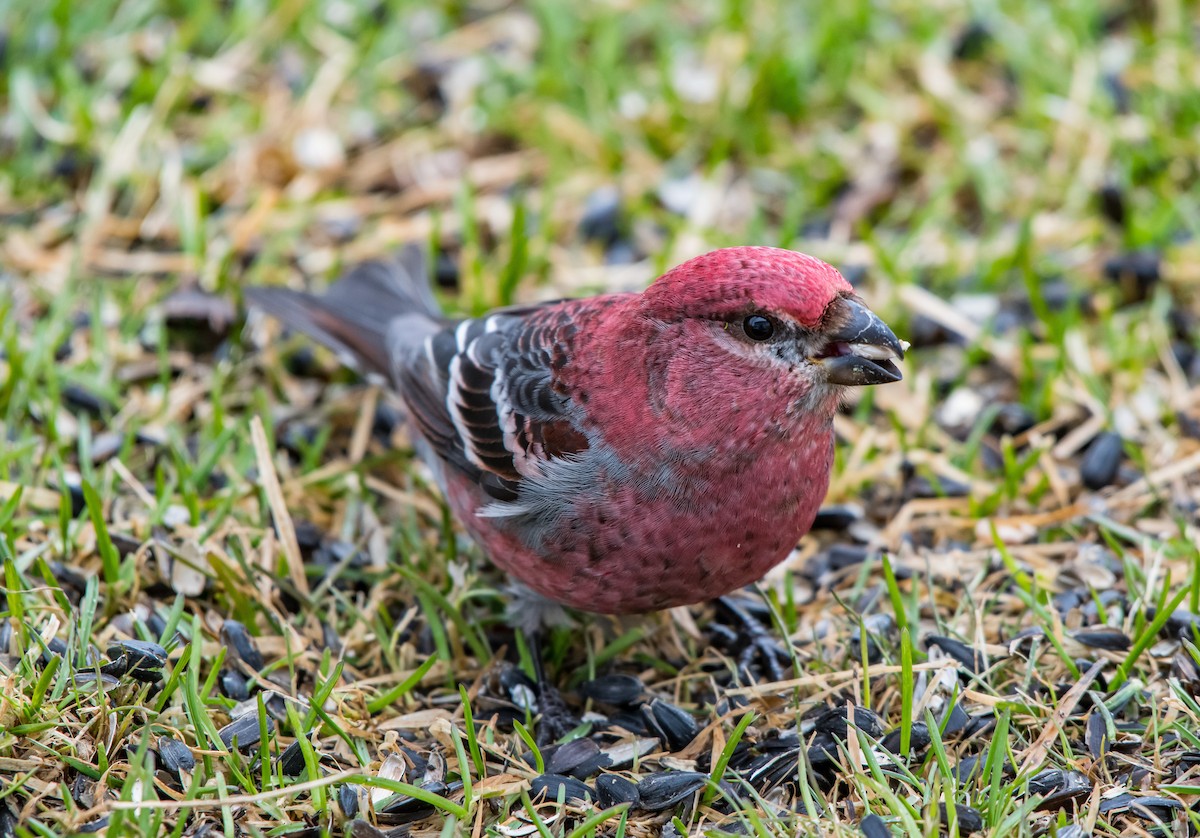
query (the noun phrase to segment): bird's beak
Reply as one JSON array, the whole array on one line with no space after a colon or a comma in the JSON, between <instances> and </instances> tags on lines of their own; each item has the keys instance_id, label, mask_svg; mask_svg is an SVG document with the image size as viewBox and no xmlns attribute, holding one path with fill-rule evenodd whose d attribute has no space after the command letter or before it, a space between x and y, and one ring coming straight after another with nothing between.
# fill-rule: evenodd
<instances>
[{"instance_id":1,"label":"bird's beak","mask_svg":"<svg viewBox=\"0 0 1200 838\"><path fill-rule=\"evenodd\" d=\"M831 314L832 327L827 334L827 343L812 360L823 368L830 383L848 386L872 385L900 381L902 375L895 363L903 358L907 344L899 340L887 325L860 301L852 297L842 297L830 304L837 307Z\"/></svg>"}]
</instances>

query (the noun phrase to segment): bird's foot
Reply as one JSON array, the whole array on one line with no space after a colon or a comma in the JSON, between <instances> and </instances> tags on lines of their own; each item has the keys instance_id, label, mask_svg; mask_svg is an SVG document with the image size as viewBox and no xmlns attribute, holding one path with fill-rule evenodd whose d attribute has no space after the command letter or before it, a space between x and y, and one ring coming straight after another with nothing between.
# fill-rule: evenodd
<instances>
[{"instance_id":1,"label":"bird's foot","mask_svg":"<svg viewBox=\"0 0 1200 838\"><path fill-rule=\"evenodd\" d=\"M771 681L782 681L794 661L792 649L786 640L782 641L773 636L771 628L750 611L755 604L741 597L725 596L714 600L719 609L732 616L739 625L736 631L724 626L717 632L724 635L725 645L731 650L737 649L738 676L740 680L748 682L762 680L762 675Z\"/></svg>"},{"instance_id":2,"label":"bird's foot","mask_svg":"<svg viewBox=\"0 0 1200 838\"><path fill-rule=\"evenodd\" d=\"M537 684L537 699L540 716L537 724L536 737L537 744L542 747L560 739L580 725L581 721L568 707L560 691L543 677Z\"/></svg>"},{"instance_id":3,"label":"bird's foot","mask_svg":"<svg viewBox=\"0 0 1200 838\"><path fill-rule=\"evenodd\" d=\"M570 711L560 691L551 681L546 673L542 642L544 631L544 623L540 623L534 630L522 632L534 668L537 707L540 717L537 724L536 741L540 747L560 739L581 724L581 720Z\"/></svg>"}]
</instances>

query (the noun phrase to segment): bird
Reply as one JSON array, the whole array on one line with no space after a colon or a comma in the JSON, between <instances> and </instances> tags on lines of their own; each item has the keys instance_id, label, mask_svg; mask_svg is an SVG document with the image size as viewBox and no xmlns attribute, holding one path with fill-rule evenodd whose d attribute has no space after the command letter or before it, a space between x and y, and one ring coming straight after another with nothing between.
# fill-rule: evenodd
<instances>
[{"instance_id":1,"label":"bird","mask_svg":"<svg viewBox=\"0 0 1200 838\"><path fill-rule=\"evenodd\" d=\"M437 307L421 248L410 244L392 258L359 263L320 295L266 285L245 289L248 302L334 351L347 364L382 381L399 395L407 411L415 450L432 470L454 515L494 564L541 597L581 611L617 615L653 612L715 599L757 581L787 557L811 526L828 489L834 458L834 417L849 388L898 382L905 346L834 267L812 256L779 248L748 246L719 249L682 262L642 290L506 307L472 318L450 319Z\"/></svg>"}]
</instances>

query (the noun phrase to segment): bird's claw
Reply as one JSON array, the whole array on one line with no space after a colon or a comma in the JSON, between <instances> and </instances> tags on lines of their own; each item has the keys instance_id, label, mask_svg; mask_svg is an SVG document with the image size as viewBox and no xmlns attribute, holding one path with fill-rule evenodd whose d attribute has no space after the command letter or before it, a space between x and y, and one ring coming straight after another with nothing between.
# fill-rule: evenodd
<instances>
[{"instance_id":1,"label":"bird's claw","mask_svg":"<svg viewBox=\"0 0 1200 838\"><path fill-rule=\"evenodd\" d=\"M560 691L550 680L545 670L542 648L542 630L534 630L525 633L526 644L533 662L535 674L537 706L540 714L535 737L537 745L541 747L560 739L582 723L569 709Z\"/></svg>"},{"instance_id":2,"label":"bird's claw","mask_svg":"<svg viewBox=\"0 0 1200 838\"><path fill-rule=\"evenodd\" d=\"M560 691L543 677L537 684L537 698L540 715L536 732L536 742L540 748L560 739L582 723L569 709Z\"/></svg>"},{"instance_id":3,"label":"bird's claw","mask_svg":"<svg viewBox=\"0 0 1200 838\"><path fill-rule=\"evenodd\" d=\"M762 635L751 639L738 658L739 674L743 680L748 681L752 679L753 665L756 659L771 681L782 681L786 676L786 671L792 664L792 655L783 645L770 636Z\"/></svg>"},{"instance_id":4,"label":"bird's claw","mask_svg":"<svg viewBox=\"0 0 1200 838\"><path fill-rule=\"evenodd\" d=\"M734 617L739 625L739 631L726 631L740 648L737 658L739 680L747 682L761 680L762 674L772 681L782 681L795 660L789 644L774 637L769 628L732 596L724 596L715 601L719 607Z\"/></svg>"}]
</instances>

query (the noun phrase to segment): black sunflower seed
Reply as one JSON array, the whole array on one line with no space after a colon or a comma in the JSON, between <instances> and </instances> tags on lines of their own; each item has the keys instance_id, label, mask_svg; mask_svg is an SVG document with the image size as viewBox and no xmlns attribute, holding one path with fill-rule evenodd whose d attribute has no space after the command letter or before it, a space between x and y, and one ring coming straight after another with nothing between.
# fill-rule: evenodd
<instances>
[{"instance_id":1,"label":"black sunflower seed","mask_svg":"<svg viewBox=\"0 0 1200 838\"><path fill-rule=\"evenodd\" d=\"M697 772L676 771L652 775L640 781L636 787L640 800L638 808L654 812L666 810L685 800L704 786L708 779L708 775Z\"/></svg>"},{"instance_id":2,"label":"black sunflower seed","mask_svg":"<svg viewBox=\"0 0 1200 838\"><path fill-rule=\"evenodd\" d=\"M221 629L220 635L222 641L234 654L235 659L240 660L253 671L260 671L265 665L265 661L243 624L233 620L226 620Z\"/></svg>"},{"instance_id":3,"label":"black sunflower seed","mask_svg":"<svg viewBox=\"0 0 1200 838\"><path fill-rule=\"evenodd\" d=\"M1062 788L1045 795L1034 808L1038 811L1058 811L1073 808L1088 798L1091 793L1090 785L1085 782L1084 786L1070 785Z\"/></svg>"},{"instance_id":4,"label":"black sunflower seed","mask_svg":"<svg viewBox=\"0 0 1200 838\"><path fill-rule=\"evenodd\" d=\"M260 731L258 715L254 713L249 713L232 722L219 730L218 734L223 744L228 748L235 748L244 753L251 751L260 741ZM266 729L269 734L274 728L274 721L268 716L266 720Z\"/></svg>"},{"instance_id":5,"label":"black sunflower seed","mask_svg":"<svg viewBox=\"0 0 1200 838\"><path fill-rule=\"evenodd\" d=\"M1200 695L1200 666L1187 651L1182 649L1173 656L1171 664L1171 672L1173 677L1177 678L1193 697Z\"/></svg>"},{"instance_id":6,"label":"black sunflower seed","mask_svg":"<svg viewBox=\"0 0 1200 838\"><path fill-rule=\"evenodd\" d=\"M304 774L307 768L300 740L296 740L287 747L277 758L276 764L284 776L294 777Z\"/></svg>"},{"instance_id":7,"label":"black sunflower seed","mask_svg":"<svg viewBox=\"0 0 1200 838\"><path fill-rule=\"evenodd\" d=\"M679 751L689 745L699 732L699 728L693 717L683 709L661 699L656 699L642 709L651 728L672 751Z\"/></svg>"},{"instance_id":8,"label":"black sunflower seed","mask_svg":"<svg viewBox=\"0 0 1200 838\"><path fill-rule=\"evenodd\" d=\"M1156 796L1136 797L1129 804L1129 813L1146 820L1163 822L1171 820L1175 811L1183 809L1183 804L1178 800Z\"/></svg>"},{"instance_id":9,"label":"black sunflower seed","mask_svg":"<svg viewBox=\"0 0 1200 838\"><path fill-rule=\"evenodd\" d=\"M717 703L714 708L716 715L724 715L730 711L745 707L749 705L749 699L743 695L724 695Z\"/></svg>"},{"instance_id":10,"label":"black sunflower seed","mask_svg":"<svg viewBox=\"0 0 1200 838\"><path fill-rule=\"evenodd\" d=\"M574 778L556 774L544 774L534 778L531 784L531 798L535 800L556 801L561 792L564 796L564 801L586 802L598 797L586 784Z\"/></svg>"},{"instance_id":11,"label":"black sunflower seed","mask_svg":"<svg viewBox=\"0 0 1200 838\"><path fill-rule=\"evenodd\" d=\"M1055 838L1092 838L1092 833L1086 830L1086 828L1077 824L1069 824L1057 829L1054 833Z\"/></svg>"},{"instance_id":12,"label":"black sunflower seed","mask_svg":"<svg viewBox=\"0 0 1200 838\"><path fill-rule=\"evenodd\" d=\"M308 520L300 518L296 518L292 521L297 543L304 557L309 558L314 550L318 548L325 537L325 532L316 524Z\"/></svg>"},{"instance_id":13,"label":"black sunflower seed","mask_svg":"<svg viewBox=\"0 0 1200 838\"><path fill-rule=\"evenodd\" d=\"M287 722L288 718L287 709L287 701L281 694L272 692L268 696L264 701L264 705L269 717L273 718L280 723Z\"/></svg>"},{"instance_id":14,"label":"black sunflower seed","mask_svg":"<svg viewBox=\"0 0 1200 838\"><path fill-rule=\"evenodd\" d=\"M962 738L967 739L985 734L990 732L995 728L996 722L994 711L986 711L975 715L970 716L969 720L962 732Z\"/></svg>"},{"instance_id":15,"label":"black sunflower seed","mask_svg":"<svg viewBox=\"0 0 1200 838\"><path fill-rule=\"evenodd\" d=\"M1104 266L1104 273L1106 278L1120 287L1124 301L1128 303L1144 301L1153 287L1161 279L1161 255L1157 250L1146 249L1126 252L1108 259Z\"/></svg>"},{"instance_id":16,"label":"black sunflower seed","mask_svg":"<svg viewBox=\"0 0 1200 838\"><path fill-rule=\"evenodd\" d=\"M1085 591L1086 599L1082 604L1081 609L1082 614L1089 623L1098 622L1101 608L1124 611L1128 609L1128 600L1121 592L1110 589L1099 591Z\"/></svg>"},{"instance_id":17,"label":"black sunflower seed","mask_svg":"<svg viewBox=\"0 0 1200 838\"><path fill-rule=\"evenodd\" d=\"M854 504L823 505L818 512L810 529L815 530L826 530L843 531L864 517L864 509Z\"/></svg>"},{"instance_id":18,"label":"black sunflower seed","mask_svg":"<svg viewBox=\"0 0 1200 838\"><path fill-rule=\"evenodd\" d=\"M359 810L359 796L360 786L348 783L340 786L337 793L338 803L343 813L346 818L354 818L357 814Z\"/></svg>"},{"instance_id":19,"label":"black sunflower seed","mask_svg":"<svg viewBox=\"0 0 1200 838\"><path fill-rule=\"evenodd\" d=\"M859 826L861 831L866 838L892 838L893 834L881 817L875 814L868 814L860 821Z\"/></svg>"},{"instance_id":20,"label":"black sunflower seed","mask_svg":"<svg viewBox=\"0 0 1200 838\"><path fill-rule=\"evenodd\" d=\"M1128 811L1134 799L1132 795L1126 792L1112 797L1101 799L1099 807L1100 814L1118 813Z\"/></svg>"},{"instance_id":21,"label":"black sunflower seed","mask_svg":"<svg viewBox=\"0 0 1200 838\"><path fill-rule=\"evenodd\" d=\"M129 658L124 655L120 655L119 657L100 667L101 673L118 679L127 673L129 666Z\"/></svg>"},{"instance_id":22,"label":"black sunflower seed","mask_svg":"<svg viewBox=\"0 0 1200 838\"><path fill-rule=\"evenodd\" d=\"M458 286L460 275L460 270L458 262L454 255L444 250L439 247L434 267L434 281L440 288L452 289Z\"/></svg>"},{"instance_id":23,"label":"black sunflower seed","mask_svg":"<svg viewBox=\"0 0 1200 838\"><path fill-rule=\"evenodd\" d=\"M168 657L166 650L157 643L130 639L115 641L109 644L107 651L110 658L116 659L123 655L127 658L126 674L137 680L152 683L160 680L162 668L166 665Z\"/></svg>"},{"instance_id":24,"label":"black sunflower seed","mask_svg":"<svg viewBox=\"0 0 1200 838\"><path fill-rule=\"evenodd\" d=\"M1114 752L1130 755L1141 753L1145 746L1145 741L1143 737L1136 735L1131 735L1127 734L1115 741L1107 742L1107 748Z\"/></svg>"},{"instance_id":25,"label":"black sunflower seed","mask_svg":"<svg viewBox=\"0 0 1200 838\"><path fill-rule=\"evenodd\" d=\"M620 234L621 200L620 191L615 186L606 185L598 188L586 198L582 217L579 222L579 233L583 239L611 245Z\"/></svg>"},{"instance_id":26,"label":"black sunflower seed","mask_svg":"<svg viewBox=\"0 0 1200 838\"><path fill-rule=\"evenodd\" d=\"M598 745L592 739L580 738L571 741L555 749L546 762L547 773L569 775L579 779L585 779L611 764L609 757L601 751Z\"/></svg>"},{"instance_id":27,"label":"black sunflower seed","mask_svg":"<svg viewBox=\"0 0 1200 838\"><path fill-rule=\"evenodd\" d=\"M578 690L581 695L601 703L616 706L628 706L636 704L644 692L644 686L638 677L625 674L613 674L594 679L581 685Z\"/></svg>"},{"instance_id":28,"label":"black sunflower seed","mask_svg":"<svg viewBox=\"0 0 1200 838\"><path fill-rule=\"evenodd\" d=\"M816 767L823 768L830 767L838 762L840 755L838 744L839 740L829 733L823 732L817 732L813 737L807 752L809 761Z\"/></svg>"},{"instance_id":29,"label":"black sunflower seed","mask_svg":"<svg viewBox=\"0 0 1200 838\"><path fill-rule=\"evenodd\" d=\"M508 666L500 673L499 680L509 700L522 710L528 709L537 712L537 702L538 688L535 682L518 667L514 666Z\"/></svg>"},{"instance_id":30,"label":"black sunflower seed","mask_svg":"<svg viewBox=\"0 0 1200 838\"><path fill-rule=\"evenodd\" d=\"M978 60L984 55L989 45L996 39L989 25L981 20L971 20L956 35L953 42L951 53L955 60L964 61Z\"/></svg>"},{"instance_id":31,"label":"black sunflower seed","mask_svg":"<svg viewBox=\"0 0 1200 838\"><path fill-rule=\"evenodd\" d=\"M392 816L390 820L393 824L406 820L415 820L414 816L423 816L434 809L433 804L407 795L396 795L379 811ZM422 784L420 788L442 797L451 794L451 790L462 789L462 784L447 785L437 780Z\"/></svg>"},{"instance_id":32,"label":"black sunflower seed","mask_svg":"<svg viewBox=\"0 0 1200 838\"><path fill-rule=\"evenodd\" d=\"M94 687L98 685L104 689L111 689L117 687L119 683L118 679L109 675L101 674L97 678L97 673L91 670L80 670L73 673L72 677L75 685L80 688L89 687Z\"/></svg>"},{"instance_id":33,"label":"black sunflower seed","mask_svg":"<svg viewBox=\"0 0 1200 838\"><path fill-rule=\"evenodd\" d=\"M377 403L373 418L372 429L373 435L385 442L389 442L396 428L404 423L404 416L387 400L381 399Z\"/></svg>"},{"instance_id":34,"label":"black sunflower seed","mask_svg":"<svg viewBox=\"0 0 1200 838\"><path fill-rule=\"evenodd\" d=\"M1039 772L1030 779L1028 789L1030 794L1039 795L1046 795L1063 789L1074 788L1088 788L1087 777L1079 773L1056 768L1048 768Z\"/></svg>"},{"instance_id":35,"label":"black sunflower seed","mask_svg":"<svg viewBox=\"0 0 1200 838\"><path fill-rule=\"evenodd\" d=\"M167 619L155 610L146 620L146 628L150 629L150 635L153 638L160 638L167 633ZM128 552L132 552L137 551L142 544L136 539L131 539ZM184 637L176 629L175 638L179 638L179 642L184 642ZM113 535L113 543L116 544L116 532ZM122 549L119 545L117 549Z\"/></svg>"},{"instance_id":36,"label":"black sunflower seed","mask_svg":"<svg viewBox=\"0 0 1200 838\"><path fill-rule=\"evenodd\" d=\"M884 637L891 627L886 625L880 626L868 625L864 619L864 626L867 631L865 639L861 628L857 626L850 632L850 645L855 651L856 657L865 654L868 664L874 664L881 662L884 653L875 637Z\"/></svg>"},{"instance_id":37,"label":"black sunflower seed","mask_svg":"<svg viewBox=\"0 0 1200 838\"><path fill-rule=\"evenodd\" d=\"M79 827L78 832L84 834L90 834L102 831L108 827L110 820L110 816L105 815Z\"/></svg>"},{"instance_id":38,"label":"black sunflower seed","mask_svg":"<svg viewBox=\"0 0 1200 838\"><path fill-rule=\"evenodd\" d=\"M353 838L387 838L387 833L378 829L365 820L359 819L354 819L347 824L345 834Z\"/></svg>"},{"instance_id":39,"label":"black sunflower seed","mask_svg":"<svg viewBox=\"0 0 1200 838\"><path fill-rule=\"evenodd\" d=\"M244 701L250 697L249 683L246 677L230 669L222 669L219 678L219 684L222 692L225 696L239 702Z\"/></svg>"},{"instance_id":40,"label":"black sunflower seed","mask_svg":"<svg viewBox=\"0 0 1200 838\"><path fill-rule=\"evenodd\" d=\"M642 735L657 734L648 723L646 716L639 712L632 711L615 713L608 717L610 725L621 728L636 735Z\"/></svg>"},{"instance_id":41,"label":"black sunflower seed","mask_svg":"<svg viewBox=\"0 0 1200 838\"><path fill-rule=\"evenodd\" d=\"M209 339L218 340L227 333L230 326L236 319L237 313L235 307L228 299L214 295L193 287L178 289L162 302L163 317L168 329L181 331L186 330L207 331Z\"/></svg>"},{"instance_id":42,"label":"black sunflower seed","mask_svg":"<svg viewBox=\"0 0 1200 838\"><path fill-rule=\"evenodd\" d=\"M55 656L64 657L67 652L67 645L65 641L60 638L55 637L49 641L39 657L40 664L45 668Z\"/></svg>"},{"instance_id":43,"label":"black sunflower seed","mask_svg":"<svg viewBox=\"0 0 1200 838\"><path fill-rule=\"evenodd\" d=\"M191 771L195 766L195 759L193 753L182 741L162 735L156 742L156 747L160 762L165 769L178 775L181 771Z\"/></svg>"},{"instance_id":44,"label":"black sunflower seed","mask_svg":"<svg viewBox=\"0 0 1200 838\"><path fill-rule=\"evenodd\" d=\"M1127 651L1132 644L1130 638L1121 630L1105 626L1095 626L1080 629L1071 634L1072 638L1084 645L1093 648L1097 648L1108 651Z\"/></svg>"},{"instance_id":45,"label":"black sunflower seed","mask_svg":"<svg viewBox=\"0 0 1200 838\"><path fill-rule=\"evenodd\" d=\"M798 747L791 750L766 753L758 756L747 765L740 769L740 773L755 790L764 794L786 780L797 778L801 753Z\"/></svg>"},{"instance_id":46,"label":"black sunflower seed","mask_svg":"<svg viewBox=\"0 0 1200 838\"><path fill-rule=\"evenodd\" d=\"M987 756L986 751L982 754L973 754L965 756L954 766L953 772L959 785L968 783L972 780L980 773L982 768L985 763Z\"/></svg>"},{"instance_id":47,"label":"black sunflower seed","mask_svg":"<svg viewBox=\"0 0 1200 838\"><path fill-rule=\"evenodd\" d=\"M942 721L942 738L952 739L961 737L971 724L972 718L959 704L955 703L948 710Z\"/></svg>"},{"instance_id":48,"label":"black sunflower seed","mask_svg":"<svg viewBox=\"0 0 1200 838\"><path fill-rule=\"evenodd\" d=\"M1167 619L1161 632L1165 637L1193 640L1193 630L1200 630L1200 616L1184 608L1180 608L1174 611ZM1150 606L1146 611L1147 620L1152 620L1156 614L1156 609Z\"/></svg>"},{"instance_id":49,"label":"black sunflower seed","mask_svg":"<svg viewBox=\"0 0 1200 838\"><path fill-rule=\"evenodd\" d=\"M1086 741L1089 752L1094 759L1098 760L1102 759L1109 749L1109 741L1107 723L1102 713L1093 711L1088 718L1086 728Z\"/></svg>"},{"instance_id":50,"label":"black sunflower seed","mask_svg":"<svg viewBox=\"0 0 1200 838\"><path fill-rule=\"evenodd\" d=\"M628 740L606 747L603 751L604 758L608 760L608 767L618 769L631 767L636 760L656 750L660 746L657 738L646 737Z\"/></svg>"},{"instance_id":51,"label":"black sunflower seed","mask_svg":"<svg viewBox=\"0 0 1200 838\"><path fill-rule=\"evenodd\" d=\"M872 555L872 551L865 546L852 544L834 544L826 552L826 556L829 570L836 571L860 565Z\"/></svg>"},{"instance_id":52,"label":"black sunflower seed","mask_svg":"<svg viewBox=\"0 0 1200 838\"><path fill-rule=\"evenodd\" d=\"M998 408L992 421L991 429L993 433L1016 436L1026 431L1036 424L1036 418L1026 407L1018 403L1004 403Z\"/></svg>"},{"instance_id":53,"label":"black sunflower seed","mask_svg":"<svg viewBox=\"0 0 1200 838\"><path fill-rule=\"evenodd\" d=\"M60 394L64 405L94 417L100 417L115 412L114 405L105 398L77 384L68 384L61 389Z\"/></svg>"},{"instance_id":54,"label":"black sunflower seed","mask_svg":"<svg viewBox=\"0 0 1200 838\"><path fill-rule=\"evenodd\" d=\"M1064 616L1074 609L1079 607L1087 601L1090 595L1088 590L1083 587L1076 587L1059 593L1053 596L1051 601L1058 612Z\"/></svg>"},{"instance_id":55,"label":"black sunflower seed","mask_svg":"<svg viewBox=\"0 0 1200 838\"><path fill-rule=\"evenodd\" d=\"M970 485L942 475L916 475L904 486L911 497L919 499L934 499L946 497L966 497L970 492Z\"/></svg>"},{"instance_id":56,"label":"black sunflower seed","mask_svg":"<svg viewBox=\"0 0 1200 838\"><path fill-rule=\"evenodd\" d=\"M604 256L605 265L628 265L637 262L641 257L639 250L634 243L626 239L618 239L605 249Z\"/></svg>"},{"instance_id":57,"label":"black sunflower seed","mask_svg":"<svg viewBox=\"0 0 1200 838\"><path fill-rule=\"evenodd\" d=\"M982 814L972 807L961 804L955 804L955 808L958 825L959 834L968 834L982 831L984 824ZM949 820L948 814L945 804L940 804L942 825L948 824Z\"/></svg>"},{"instance_id":58,"label":"black sunflower seed","mask_svg":"<svg viewBox=\"0 0 1200 838\"><path fill-rule=\"evenodd\" d=\"M986 660L982 651L976 650L963 642L947 637L935 635L930 635L925 638L926 648L936 646L965 668L974 673L978 674L986 668Z\"/></svg>"},{"instance_id":59,"label":"black sunflower seed","mask_svg":"<svg viewBox=\"0 0 1200 838\"><path fill-rule=\"evenodd\" d=\"M812 721L813 726L817 731L826 733L840 741L844 741L847 737L849 729L845 707L833 707L821 711ZM883 735L883 727L879 716L870 709L856 706L853 710L854 727L871 737L877 739Z\"/></svg>"},{"instance_id":60,"label":"black sunflower seed","mask_svg":"<svg viewBox=\"0 0 1200 838\"><path fill-rule=\"evenodd\" d=\"M409 822L423 818L435 810L433 805L423 800L405 795L397 795L384 803L383 808L377 808L380 823L396 824ZM432 781L422 784L421 789L443 797L451 793L453 787L438 781ZM462 784L454 784L460 788Z\"/></svg>"},{"instance_id":61,"label":"black sunflower seed","mask_svg":"<svg viewBox=\"0 0 1200 838\"><path fill-rule=\"evenodd\" d=\"M1124 227L1126 219L1126 211L1124 193L1120 185L1112 181L1107 181L1101 187L1097 196L1102 214L1112 223L1118 227Z\"/></svg>"},{"instance_id":62,"label":"black sunflower seed","mask_svg":"<svg viewBox=\"0 0 1200 838\"><path fill-rule=\"evenodd\" d=\"M60 638L56 637L48 641L39 658L39 661L43 667L48 664L52 658L56 656L61 657L65 656L67 651L67 645L65 641Z\"/></svg>"},{"instance_id":63,"label":"black sunflower seed","mask_svg":"<svg viewBox=\"0 0 1200 838\"><path fill-rule=\"evenodd\" d=\"M1112 432L1105 432L1098 435L1088 447L1080 462L1080 479L1088 489L1096 491L1110 485L1115 479L1123 454L1123 442L1121 436Z\"/></svg>"},{"instance_id":64,"label":"black sunflower seed","mask_svg":"<svg viewBox=\"0 0 1200 838\"><path fill-rule=\"evenodd\" d=\"M927 725L922 722L914 722L911 727L909 742L911 752L919 753L925 750L931 743L931 739ZM889 732L883 739L881 743L886 750L894 754L900 754L901 738L901 730L897 728Z\"/></svg>"},{"instance_id":65,"label":"black sunflower seed","mask_svg":"<svg viewBox=\"0 0 1200 838\"><path fill-rule=\"evenodd\" d=\"M613 774L603 774L596 779L596 791L601 809L609 809L622 804L628 803L636 806L639 800L638 787L631 781L619 775Z\"/></svg>"},{"instance_id":66,"label":"black sunflower seed","mask_svg":"<svg viewBox=\"0 0 1200 838\"><path fill-rule=\"evenodd\" d=\"M801 739L799 733L793 728L786 731L772 731L757 745L761 750L766 751L794 750L800 747Z\"/></svg>"}]
</instances>

